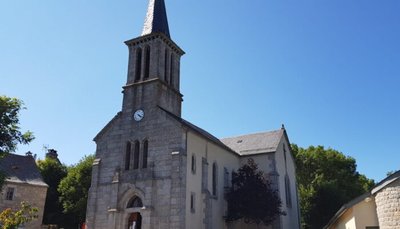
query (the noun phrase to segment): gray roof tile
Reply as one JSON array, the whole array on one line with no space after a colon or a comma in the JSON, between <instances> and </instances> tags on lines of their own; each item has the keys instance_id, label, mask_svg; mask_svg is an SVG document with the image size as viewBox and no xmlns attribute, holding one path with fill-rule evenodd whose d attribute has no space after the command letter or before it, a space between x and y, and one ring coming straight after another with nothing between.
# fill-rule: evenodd
<instances>
[{"instance_id":1,"label":"gray roof tile","mask_svg":"<svg viewBox=\"0 0 400 229\"><path fill-rule=\"evenodd\" d=\"M230 148L242 156L258 154L262 153L266 153L275 152L284 133L283 129L278 130L252 134L234 137L224 138L220 140Z\"/></svg>"},{"instance_id":2,"label":"gray roof tile","mask_svg":"<svg viewBox=\"0 0 400 229\"><path fill-rule=\"evenodd\" d=\"M233 153L237 154L241 156L245 156L266 153L275 152L284 133L284 129L267 132L258 133L240 136L227 138L219 139L203 129L187 121L182 118L177 116L162 107L158 107L185 126L196 132L202 136L210 140L216 144L229 151Z\"/></svg>"},{"instance_id":3,"label":"gray roof tile","mask_svg":"<svg viewBox=\"0 0 400 229\"><path fill-rule=\"evenodd\" d=\"M223 148L234 154L238 154L237 153L221 142L219 139L203 129L191 123L180 117L179 117L165 109L159 106L159 108L165 112L176 120L184 126L190 129L198 134L203 137L213 142Z\"/></svg>"},{"instance_id":4,"label":"gray roof tile","mask_svg":"<svg viewBox=\"0 0 400 229\"><path fill-rule=\"evenodd\" d=\"M149 0L149 4L147 13L143 29L142 36L147 35L153 33L162 33L166 35L168 37L170 37L168 22L166 10L164 0Z\"/></svg>"},{"instance_id":5,"label":"gray roof tile","mask_svg":"<svg viewBox=\"0 0 400 229\"><path fill-rule=\"evenodd\" d=\"M31 156L25 156L13 154L7 154L6 156L0 159L0 171L7 175L6 181L17 183L22 183L41 186L48 186L43 180L39 170L36 165L34 158Z\"/></svg>"}]
</instances>

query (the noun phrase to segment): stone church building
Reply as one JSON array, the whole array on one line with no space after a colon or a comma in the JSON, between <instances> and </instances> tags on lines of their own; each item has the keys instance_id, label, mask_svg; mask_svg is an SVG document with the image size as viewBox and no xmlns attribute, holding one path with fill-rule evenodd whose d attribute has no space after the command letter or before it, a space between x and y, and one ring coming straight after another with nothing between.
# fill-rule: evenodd
<instances>
[{"instance_id":1,"label":"stone church building","mask_svg":"<svg viewBox=\"0 0 400 229\"><path fill-rule=\"evenodd\" d=\"M164 0L150 0L143 31L141 36L125 42L129 50L129 59L127 81L123 88L122 110L106 125L94 139L97 145L95 161L93 165L92 179L87 208L87 228L92 229L133 229L168 228L191 229L256 228L256 227L239 223L227 225L224 220L227 206L224 196L225 189L230 186L231 174L251 157L267 175L277 190L282 201L282 209L287 213L277 220L271 228L290 229L299 229L299 210L294 160L291 153L290 143L285 129L221 139L192 124L181 117L181 108L183 96L180 92L180 59L184 52L170 37Z\"/></svg>"}]
</instances>

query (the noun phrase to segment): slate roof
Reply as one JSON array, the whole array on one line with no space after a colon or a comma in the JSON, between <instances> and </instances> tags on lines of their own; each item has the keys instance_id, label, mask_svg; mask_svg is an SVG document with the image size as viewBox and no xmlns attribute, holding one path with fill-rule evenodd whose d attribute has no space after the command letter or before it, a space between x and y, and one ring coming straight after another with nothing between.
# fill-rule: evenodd
<instances>
[{"instance_id":1,"label":"slate roof","mask_svg":"<svg viewBox=\"0 0 400 229\"><path fill-rule=\"evenodd\" d=\"M230 148L235 151L242 156L253 155L262 153L266 153L275 152L284 133L284 128L279 130L252 134L240 136L221 139L222 142Z\"/></svg>"},{"instance_id":2,"label":"slate roof","mask_svg":"<svg viewBox=\"0 0 400 229\"><path fill-rule=\"evenodd\" d=\"M237 154L236 152L231 149L219 140L219 139L203 129L193 124L188 121L184 120L183 118L179 117L165 109L159 106L159 108L165 112L180 123L186 127L190 129L200 135L213 142L217 145L227 150L232 153Z\"/></svg>"},{"instance_id":3,"label":"slate roof","mask_svg":"<svg viewBox=\"0 0 400 229\"><path fill-rule=\"evenodd\" d=\"M39 186L48 186L44 181L36 165L34 158L31 156L25 156L13 154L7 154L5 157L0 159L0 171L7 175L6 181L14 183L29 184Z\"/></svg>"},{"instance_id":4,"label":"slate roof","mask_svg":"<svg viewBox=\"0 0 400 229\"><path fill-rule=\"evenodd\" d=\"M203 129L187 121L182 118L177 116L161 107L158 107L164 111L183 125L187 127L198 134L213 142L219 146L239 156L245 156L258 154L275 152L279 144L280 140L283 136L285 130L283 129L268 132L258 133L252 134L229 138L219 139Z\"/></svg>"},{"instance_id":5,"label":"slate roof","mask_svg":"<svg viewBox=\"0 0 400 229\"><path fill-rule=\"evenodd\" d=\"M170 37L168 22L166 10L164 0L149 0L149 4L147 13L143 29L142 36L147 35L153 33L161 33L165 34L169 39Z\"/></svg>"}]
</instances>

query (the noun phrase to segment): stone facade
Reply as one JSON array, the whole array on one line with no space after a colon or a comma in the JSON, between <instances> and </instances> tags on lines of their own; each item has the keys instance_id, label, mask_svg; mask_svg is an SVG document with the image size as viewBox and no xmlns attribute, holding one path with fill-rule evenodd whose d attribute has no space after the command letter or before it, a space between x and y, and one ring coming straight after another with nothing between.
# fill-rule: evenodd
<instances>
[{"instance_id":1,"label":"stone facade","mask_svg":"<svg viewBox=\"0 0 400 229\"><path fill-rule=\"evenodd\" d=\"M162 33L152 33L126 42L129 49L129 58L127 82L123 91L124 96L122 110L95 138L97 144L96 155L96 161L93 168L92 183L89 196L87 215L87 224L89 228L103 229L118 228L128 228L129 217L135 212L140 212L142 228L185 228L184 215L185 211L186 153L186 142L183 127L166 113L166 111L180 117L182 97L179 91L179 73L180 57L185 53L168 37ZM139 208L127 208L129 201L138 196L144 205ZM137 110L143 111L144 117L139 121L134 119L134 115ZM137 143L138 153L135 159L135 148ZM148 148L144 157L145 141Z\"/></svg>"},{"instance_id":2,"label":"stone facade","mask_svg":"<svg viewBox=\"0 0 400 229\"><path fill-rule=\"evenodd\" d=\"M43 217L44 208L48 186L43 180L37 167L34 158L28 152L26 156L17 155L13 154L9 154L0 160L0 170L6 175L6 179L1 191L0 204L0 211L9 208L14 209L12 210L20 209L21 202L27 202L33 207L38 208L38 218L24 225L24 228L29 229L37 229L41 228Z\"/></svg>"},{"instance_id":3,"label":"stone facade","mask_svg":"<svg viewBox=\"0 0 400 229\"><path fill-rule=\"evenodd\" d=\"M141 212L143 219L143 228L183 228L182 221L185 208L184 203L185 196L183 191L185 172L185 142L181 129L164 115L161 110L153 113L146 108L146 117L139 123L132 120L132 115L121 113L113 123L113 127L109 129L107 133L97 139L96 163L93 168L92 183L87 215L88 225L94 225L90 228L128 228L124 224L128 222L129 213L134 210ZM141 141L145 139L149 142L148 168L124 169L126 146L127 142ZM145 209L126 209L127 204L134 195L142 199ZM171 225L182 225L177 227Z\"/></svg>"},{"instance_id":4,"label":"stone facade","mask_svg":"<svg viewBox=\"0 0 400 229\"><path fill-rule=\"evenodd\" d=\"M400 180L398 180L388 185L377 193L375 199L377 207L377 212L379 223L381 229L400 229Z\"/></svg>"},{"instance_id":5,"label":"stone facade","mask_svg":"<svg viewBox=\"0 0 400 229\"><path fill-rule=\"evenodd\" d=\"M227 228L224 219L226 209L225 190L229 185L231 172L238 169L248 157L259 158L257 162L272 179L284 202L285 196L284 174L290 174L291 198L294 203L285 205L283 210L291 216L280 217L274 228L291 229L299 228L299 216L294 162L290 152L288 138L284 129L272 132L261 138L260 142L271 144L269 148L262 148L251 154L241 155L239 151L234 151L220 140L198 127L181 118L182 96L180 92L180 58L184 53L170 38L164 3L162 0L150 0L144 33L139 37L125 42L129 50L129 59L127 80L123 90L122 110L106 125L94 139L97 145L95 161L93 165L91 187L89 191L86 220L88 229L174 228L178 229L193 228Z\"/></svg>"},{"instance_id":6,"label":"stone facade","mask_svg":"<svg viewBox=\"0 0 400 229\"><path fill-rule=\"evenodd\" d=\"M47 191L47 186L38 186L18 183L6 182L2 190L2 195L0 201L0 211L1 211L7 208L16 209L20 209L20 202L27 202L32 206L38 208L38 218L31 222L25 225L24 229L37 229L41 228L43 218L43 214L46 197ZM14 198L11 200L7 200L6 196L9 188L14 188Z\"/></svg>"}]
</instances>

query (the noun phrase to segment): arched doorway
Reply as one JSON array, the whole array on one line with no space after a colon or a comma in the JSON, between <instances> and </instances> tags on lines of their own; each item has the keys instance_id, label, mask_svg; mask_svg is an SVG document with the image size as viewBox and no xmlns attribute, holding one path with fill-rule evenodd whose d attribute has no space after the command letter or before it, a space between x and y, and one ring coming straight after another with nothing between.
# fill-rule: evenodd
<instances>
[{"instance_id":1,"label":"arched doorway","mask_svg":"<svg viewBox=\"0 0 400 229\"><path fill-rule=\"evenodd\" d=\"M141 199L137 196L135 196L129 200L127 205L126 208L131 210L132 213L129 214L128 221L128 225L127 229L141 229L142 223L142 217L139 211L143 207L143 203Z\"/></svg>"},{"instance_id":2,"label":"arched doorway","mask_svg":"<svg viewBox=\"0 0 400 229\"><path fill-rule=\"evenodd\" d=\"M141 213L136 212L135 213L131 213L131 214L128 221L128 228L126 229L141 229L142 219L141 215L139 214Z\"/></svg>"}]
</instances>

